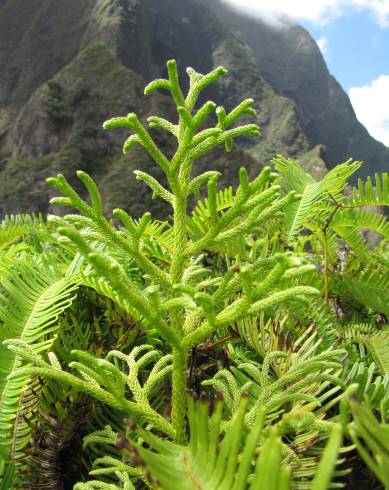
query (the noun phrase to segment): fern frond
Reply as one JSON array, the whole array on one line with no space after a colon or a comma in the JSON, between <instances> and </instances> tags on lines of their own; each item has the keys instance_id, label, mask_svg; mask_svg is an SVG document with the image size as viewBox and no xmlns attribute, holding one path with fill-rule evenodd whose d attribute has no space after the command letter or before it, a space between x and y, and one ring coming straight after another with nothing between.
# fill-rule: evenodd
<instances>
[{"instance_id":1,"label":"fern frond","mask_svg":"<svg viewBox=\"0 0 389 490\"><path fill-rule=\"evenodd\" d=\"M32 241L35 237L48 239L49 233L41 215L27 214L21 215L10 215L3 218L0 224L0 248L3 249L7 247L11 244L21 240L27 241Z\"/></svg>"},{"instance_id":2,"label":"fern frond","mask_svg":"<svg viewBox=\"0 0 389 490\"><path fill-rule=\"evenodd\" d=\"M307 219L312 215L314 206L320 197L322 190L320 183L313 183L307 185L304 189L302 196L299 202L297 202L287 210L286 219L286 227L288 235L287 236L289 240L298 233Z\"/></svg>"},{"instance_id":3,"label":"fern frond","mask_svg":"<svg viewBox=\"0 0 389 490\"><path fill-rule=\"evenodd\" d=\"M213 222L210 210L210 203L208 197L203 200L199 200L194 209L191 217L187 219L186 226L189 233L193 240L198 240L204 237L208 231L210 226ZM225 253L229 256L234 257L237 255L244 256L246 253L246 240L244 236L238 236L234 239L229 241L228 245L226 244L213 244L212 249L213 252ZM215 212L223 214L234 205L235 198L232 186L224 189L217 192L216 197L216 203Z\"/></svg>"},{"instance_id":4,"label":"fern frond","mask_svg":"<svg viewBox=\"0 0 389 490\"><path fill-rule=\"evenodd\" d=\"M361 163L348 161L340 165L329 171L321 181L317 182L308 174L305 172L297 162L291 159L287 159L281 156L277 156L272 162L276 170L280 173L284 187L289 191L293 190L298 192L302 195L299 200L295 202L286 210L285 219L287 237L289 241L299 232L304 225L317 211L316 207L320 201L329 196L333 199L339 199L343 191L347 184L347 180L359 167Z\"/></svg>"},{"instance_id":5,"label":"fern frond","mask_svg":"<svg viewBox=\"0 0 389 490\"><path fill-rule=\"evenodd\" d=\"M389 375L389 328L378 329L376 324L369 323L363 323L359 324L353 324L347 325L341 335L345 342L349 342L352 344L359 343L365 345L373 358L374 362L369 368L369 372L373 375L374 371L373 367L377 367L381 373L385 378Z\"/></svg>"},{"instance_id":6,"label":"fern frond","mask_svg":"<svg viewBox=\"0 0 389 490\"><path fill-rule=\"evenodd\" d=\"M333 427L333 422L327 421L328 411L342 399L341 382L337 377L339 364L324 361L321 368L316 369L314 360L326 355L322 352L318 357L314 355L316 349L320 346L320 342L308 341L309 334L306 339L302 338L300 344L296 346L296 351L300 351L299 355L274 351L266 356L261 366L255 362L246 360L239 364L236 358L237 368L231 366L230 371L224 370L219 371L213 380L203 382L204 385L211 385L218 391L222 393L228 410L233 413L239 403L242 392L246 392L248 397L248 411L245 420L251 428L252 418L259 406L266 410L266 419L268 424L276 424L283 441L289 441L283 444L283 452L292 468L292 487L306 490L310 489L317 470L316 456L323 450L323 443L328 437ZM307 366L307 373L301 377L297 374L299 367ZM336 477L342 476L342 471L335 472ZM280 391L272 389L279 383ZM285 384L282 382L287 378L291 381Z\"/></svg>"},{"instance_id":7,"label":"fern frond","mask_svg":"<svg viewBox=\"0 0 389 490\"><path fill-rule=\"evenodd\" d=\"M383 330L385 331L378 332L373 335L367 337L362 340L367 346L371 353L380 370L383 375L389 375L389 329Z\"/></svg>"},{"instance_id":8,"label":"fern frond","mask_svg":"<svg viewBox=\"0 0 389 490\"><path fill-rule=\"evenodd\" d=\"M355 276L349 278L345 277L342 279L339 292L341 295L348 294L361 304L379 313L389 315L389 274L381 270L376 270L372 268L354 275Z\"/></svg>"},{"instance_id":9,"label":"fern frond","mask_svg":"<svg viewBox=\"0 0 389 490\"><path fill-rule=\"evenodd\" d=\"M139 320L141 316L128 300L126 296L119 291L115 290L105 278L95 273L88 273L90 274L83 273L85 274L80 274L79 279L81 285L89 287L95 290L99 294L103 296L107 297L111 299L121 308L126 312L130 314L135 320Z\"/></svg>"},{"instance_id":10,"label":"fern frond","mask_svg":"<svg viewBox=\"0 0 389 490\"><path fill-rule=\"evenodd\" d=\"M358 179L358 186L353 188L351 197L347 198L343 201L343 204L349 206L389 206L389 174L385 172L381 174L375 173L373 182L370 175L364 183L362 179Z\"/></svg>"},{"instance_id":11,"label":"fern frond","mask_svg":"<svg viewBox=\"0 0 389 490\"><path fill-rule=\"evenodd\" d=\"M304 171L300 164L295 160L286 158L281 155L277 155L272 161L272 163L276 170L281 176L283 185L286 189L288 191L294 190L301 194L307 186L315 183L314 179L311 175Z\"/></svg>"},{"instance_id":12,"label":"fern frond","mask_svg":"<svg viewBox=\"0 0 389 490\"><path fill-rule=\"evenodd\" d=\"M372 230L382 235L387 238L389 237L389 223L387 219L384 215L359 209L339 209L331 222L331 226L336 227L346 227L366 229Z\"/></svg>"},{"instance_id":13,"label":"fern frond","mask_svg":"<svg viewBox=\"0 0 389 490\"><path fill-rule=\"evenodd\" d=\"M360 260L365 263L369 264L374 262L376 258L375 254L370 250L366 241L359 230L355 228L347 226L342 226L335 224L331 226L332 230L341 238L352 251L355 256Z\"/></svg>"},{"instance_id":14,"label":"fern frond","mask_svg":"<svg viewBox=\"0 0 389 490\"><path fill-rule=\"evenodd\" d=\"M369 246L367 241L362 234L362 230L371 230L382 235L386 238L389 236L389 223L384 215L382 215L358 209L339 209L332 220L330 224L331 229L336 232L339 237L348 245L356 257L366 263L373 263L378 261L387 266L389 262L385 260L384 256L373 252Z\"/></svg>"},{"instance_id":15,"label":"fern frond","mask_svg":"<svg viewBox=\"0 0 389 490\"><path fill-rule=\"evenodd\" d=\"M143 238L143 243L149 255L156 257L168 262L170 260L172 251L174 246L174 236L173 229L167 221L162 222L158 221L152 221L146 226ZM157 244L160 248L156 249Z\"/></svg>"},{"instance_id":16,"label":"fern frond","mask_svg":"<svg viewBox=\"0 0 389 490\"><path fill-rule=\"evenodd\" d=\"M274 428L267 428L264 422L265 416L261 409L251 430L247 431L244 422L246 418L247 400L243 397L225 433L222 428L222 406L218 403L212 416L208 416L208 408L204 402L189 403L189 417L190 439L187 446L179 446L142 431L140 436L151 448L139 447L138 450L154 478L158 481L161 489L170 490L192 490L202 488L242 490L286 490L290 488L307 488L325 489L330 481L338 460L338 453L342 440L342 427L335 423L328 434L330 436L320 465L314 464L309 472L309 480L305 487L304 480L305 471L299 476L299 465L292 465L280 437L283 433ZM259 457L256 456L259 448Z\"/></svg>"},{"instance_id":17,"label":"fern frond","mask_svg":"<svg viewBox=\"0 0 389 490\"><path fill-rule=\"evenodd\" d=\"M4 290L1 300L0 317L3 322L0 331L0 460L4 461L9 457L12 445L12 456L27 443L26 436L21 440L15 440L10 437L15 418L20 408L21 398L30 378L27 374L16 375L11 379L7 378L15 373L21 364L21 359L3 345L3 341L15 338L27 343L35 354L47 350L53 342L55 332L59 329L58 318L71 305L77 288L77 276L71 275L66 275L66 271L61 270L61 264L55 264L56 257L52 256L51 263L23 260L15 267L3 273L2 281Z\"/></svg>"}]
</instances>

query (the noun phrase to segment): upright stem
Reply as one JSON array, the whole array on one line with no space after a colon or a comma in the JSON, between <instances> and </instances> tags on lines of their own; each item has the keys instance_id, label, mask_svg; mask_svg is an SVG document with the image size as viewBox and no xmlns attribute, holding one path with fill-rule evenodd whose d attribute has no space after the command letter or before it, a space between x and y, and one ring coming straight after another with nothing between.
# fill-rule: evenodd
<instances>
[{"instance_id":1,"label":"upright stem","mask_svg":"<svg viewBox=\"0 0 389 490\"><path fill-rule=\"evenodd\" d=\"M329 296L328 275L329 260L328 249L327 229L325 229L323 235L324 257L323 256L324 262L323 266L324 282L324 300L327 304L328 302Z\"/></svg>"},{"instance_id":2,"label":"upright stem","mask_svg":"<svg viewBox=\"0 0 389 490\"><path fill-rule=\"evenodd\" d=\"M176 442L183 444L186 440L185 422L186 410L186 398L187 372L188 352L186 348L174 347L173 352L172 396L172 420L174 428L176 432ZM184 269L184 254L187 242L185 226L186 216L186 199L184 196L176 195L174 205L174 249L170 271L172 284L176 284L181 282ZM171 325L182 340L184 334L183 329L183 318L181 310L175 310L171 315Z\"/></svg>"},{"instance_id":3,"label":"upright stem","mask_svg":"<svg viewBox=\"0 0 389 490\"><path fill-rule=\"evenodd\" d=\"M324 277L324 301L328 304L329 296L329 282L328 278L329 264L328 238L327 233L329 226L336 213L341 206L341 204L336 202L331 195L329 196L335 201L336 205L335 207L329 216L323 229L323 233L324 259L324 271L323 269Z\"/></svg>"},{"instance_id":4,"label":"upright stem","mask_svg":"<svg viewBox=\"0 0 389 490\"><path fill-rule=\"evenodd\" d=\"M173 363L172 386L173 387L172 394L172 421L176 434L176 442L182 444L186 442L185 418L186 414L186 398L187 376L188 353L186 349L173 348Z\"/></svg>"},{"instance_id":5,"label":"upright stem","mask_svg":"<svg viewBox=\"0 0 389 490\"><path fill-rule=\"evenodd\" d=\"M187 243L186 228L185 230L186 222L186 198L182 196L175 196L174 207L174 248L170 271L171 279L173 285L181 281L184 268L184 253Z\"/></svg>"}]
</instances>

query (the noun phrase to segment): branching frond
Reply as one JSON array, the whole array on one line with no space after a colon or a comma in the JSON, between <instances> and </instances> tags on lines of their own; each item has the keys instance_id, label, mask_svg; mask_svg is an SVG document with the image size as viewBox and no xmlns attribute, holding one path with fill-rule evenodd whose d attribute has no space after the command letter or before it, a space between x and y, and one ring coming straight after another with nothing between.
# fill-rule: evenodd
<instances>
[{"instance_id":1,"label":"branching frond","mask_svg":"<svg viewBox=\"0 0 389 490\"><path fill-rule=\"evenodd\" d=\"M340 209L336 214L330 225L336 228L339 227L347 227L373 230L387 238L389 237L389 223L385 216L377 213L374 213L359 209Z\"/></svg>"},{"instance_id":2,"label":"branching frond","mask_svg":"<svg viewBox=\"0 0 389 490\"><path fill-rule=\"evenodd\" d=\"M48 362L31 349L26 342L19 340L7 340L8 348L26 361L33 365L24 367L18 367L10 376L10 380L24 376L42 376L70 385L102 402L126 413L141 423L148 422L153 427L174 438L174 430L170 424L150 406L149 398L152 392L171 372L170 355L162 357L149 345L136 347L127 355L119 351L112 351L108 354L106 359L99 359L86 352L74 350L72 354L77 360L70 363L69 367L73 368L77 374L73 374L63 370L54 353L50 353ZM157 361L152 369L146 382L142 386L138 377L140 370L156 360ZM132 400L128 400L127 392L129 388ZM125 365L127 365L128 373L126 372Z\"/></svg>"},{"instance_id":3,"label":"branching frond","mask_svg":"<svg viewBox=\"0 0 389 490\"><path fill-rule=\"evenodd\" d=\"M289 354L285 352L274 351L267 354L264 359L262 366L246 362L238 364L237 368L232 367L230 372L226 370L219 371L213 379L204 381L203 384L213 386L216 391L220 391L224 394L229 411L233 414L236 410L243 392L248 391L250 395L250 409L246 417L246 423L251 427L260 407L264 408L269 417L277 415L283 410L285 404L313 404L317 406L321 404L319 394L328 383L341 386L342 382L333 374L341 367L340 358L345 351L330 349L315 355L307 355ZM274 376L273 364L277 366L278 375Z\"/></svg>"}]
</instances>

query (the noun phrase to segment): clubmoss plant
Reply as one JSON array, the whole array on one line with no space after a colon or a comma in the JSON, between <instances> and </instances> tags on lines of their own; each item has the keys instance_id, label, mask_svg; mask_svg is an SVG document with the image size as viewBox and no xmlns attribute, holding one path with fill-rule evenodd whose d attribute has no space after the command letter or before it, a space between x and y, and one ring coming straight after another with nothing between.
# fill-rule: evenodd
<instances>
[{"instance_id":1,"label":"clubmoss plant","mask_svg":"<svg viewBox=\"0 0 389 490\"><path fill-rule=\"evenodd\" d=\"M151 128L164 128L177 139L177 148L171 160L158 148L149 132L134 113L108 120L104 125L106 130L121 127L129 128L133 132L124 143L123 151L127 152L136 144L141 144L166 175L167 189L151 175L140 171L135 172L136 178L149 186L154 196L166 200L172 206L172 244L169 249L168 266L161 263L146 250L145 237L151 218L149 212L136 221L120 208L112 212L124 227L117 229L103 216L101 199L95 183L85 172L77 172L90 194L90 204L80 198L62 175L48 179L49 184L57 188L65 196L52 199L52 203L76 208L81 215L69 215L65 218L66 226L59 228L58 232L76 244L78 252L84 255L115 298L120 300L148 328L154 329L172 353L172 405L171 422L162 422L161 416L152 409L141 386L130 386L135 401L125 401L125 391L119 376L117 381L121 387L120 394L112 392L113 388L106 378L115 372L108 361L94 361L78 353L77 357L88 364L90 368L74 365L85 378L77 381L74 375L44 366L41 361L34 374L42 373L68 383L76 383L78 387L97 397L124 409L132 415L152 423L179 443L186 441L185 419L186 415L188 355L191 348L211 337L218 331L269 307L290 301L304 301L309 296L319 294L315 288L283 280L285 272L289 269L289 277L296 277L310 267L288 254L276 254L267 260L254 251L249 258L235 257L230 268L224 273L211 271L201 266L201 253L227 245L238 237L260 232L260 226L279 215L283 209L298 198L296 193L281 194L279 186L272 183L273 175L269 168L264 168L252 182L244 168L240 170L238 187L231 207L223 212L218 208L217 187L218 172L210 171L194 177L193 167L197 159L216 146L224 144L227 151L231 150L234 139L241 135L259 137L259 128L254 124L236 125L241 116L255 116L252 99L245 100L229 112L209 100L197 108L198 99L203 90L227 73L221 66L205 76L188 67L190 82L188 94L184 96L180 87L176 63L172 60L167 63L168 78L153 81L145 88L145 95L160 89L168 91L177 106L178 120L177 125L154 115L147 120ZM189 208L188 201L192 194L198 196L201 187L207 185L208 225L206 231L196 239L188 230ZM143 274L142 284L135 284L128 275L123 264L125 259L134 261ZM100 367L104 372L96 388L84 379ZM216 113L215 125L204 129L206 119ZM95 246L97 240L103 244L104 250ZM107 388L105 394L101 391L101 384Z\"/></svg>"}]
</instances>

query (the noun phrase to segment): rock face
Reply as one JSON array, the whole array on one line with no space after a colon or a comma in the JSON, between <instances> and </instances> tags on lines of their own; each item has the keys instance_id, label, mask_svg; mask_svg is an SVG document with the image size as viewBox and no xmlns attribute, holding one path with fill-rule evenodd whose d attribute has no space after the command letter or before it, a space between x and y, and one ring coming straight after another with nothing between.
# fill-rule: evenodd
<instances>
[{"instance_id":1,"label":"rock face","mask_svg":"<svg viewBox=\"0 0 389 490\"><path fill-rule=\"evenodd\" d=\"M229 27L245 42L250 46L263 77L277 93L291 99L295 102L298 120L311 146L322 144L326 147L326 156L330 168L350 157L367 162L361 174L367 175L371 172L389 170L389 149L371 137L365 128L358 122L348 97L334 77L330 74L318 47L307 31L298 25L292 25L288 28L275 29L257 20L250 19L231 10L224 8L224 17Z\"/></svg>"},{"instance_id":2,"label":"rock face","mask_svg":"<svg viewBox=\"0 0 389 490\"><path fill-rule=\"evenodd\" d=\"M91 173L100 186L108 214L118 205L137 216L151 205L155 214L162 216L165 212L160 203L150 204L148 189L135 181L129 173L137 167L158 175L158 171L140 147L125 156L120 155L121 143L125 135L119 131L106 133L101 128L102 122L109 117L135 111L144 122L152 113L177 118L174 109L165 94L143 97L143 87L151 79L164 76L166 59L176 58L182 74L188 64L203 73L221 64L231 72L205 95L230 108L246 97L254 98L262 134L258 140L242 139L230 155L218 150L199 162L197 171L212 167L222 171L226 182L235 182L239 166L246 165L253 175L277 153L299 158L319 174L324 170L324 161L330 167L350 157L365 160L364 174L389 169L389 149L371 138L363 126L358 123L347 96L328 71L318 48L307 32L297 25L284 30L274 30L257 20L250 19L231 10L216 0L95 0L0 0L0 177L0 214L34 211L48 212L51 192L44 179L60 171L74 182L75 170L81 168ZM159 131L152 134L168 154L174 151L174 142L165 134Z\"/></svg>"}]
</instances>

